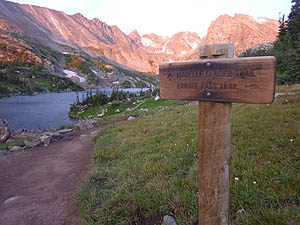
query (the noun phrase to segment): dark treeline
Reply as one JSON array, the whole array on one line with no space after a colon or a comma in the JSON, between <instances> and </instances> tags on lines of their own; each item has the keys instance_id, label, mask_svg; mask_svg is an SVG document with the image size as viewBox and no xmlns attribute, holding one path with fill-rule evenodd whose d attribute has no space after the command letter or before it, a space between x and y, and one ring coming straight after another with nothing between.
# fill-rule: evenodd
<instances>
[{"instance_id":1,"label":"dark treeline","mask_svg":"<svg viewBox=\"0 0 300 225\"><path fill-rule=\"evenodd\" d=\"M149 89L145 90L145 91L141 90L137 93L132 93L117 89L113 89L111 94L110 96L105 93L104 93L98 89L97 90L95 94L93 94L92 89L86 90L86 94L82 93L82 99L80 102L78 92L76 92L76 102L70 107L83 106L85 105L90 106L102 106L110 102L121 102L132 101L132 102L136 101L137 97L139 96L143 97L144 96L149 97L158 96L159 94L159 89L155 88L156 89Z\"/></svg>"},{"instance_id":2,"label":"dark treeline","mask_svg":"<svg viewBox=\"0 0 300 225\"><path fill-rule=\"evenodd\" d=\"M290 13L287 18L284 14L279 20L280 24L278 37L273 47L265 50L252 51L248 51L244 52L241 56L260 56L271 55L277 57L277 84L289 84L300 83L300 0L292 0L292 7Z\"/></svg>"}]
</instances>

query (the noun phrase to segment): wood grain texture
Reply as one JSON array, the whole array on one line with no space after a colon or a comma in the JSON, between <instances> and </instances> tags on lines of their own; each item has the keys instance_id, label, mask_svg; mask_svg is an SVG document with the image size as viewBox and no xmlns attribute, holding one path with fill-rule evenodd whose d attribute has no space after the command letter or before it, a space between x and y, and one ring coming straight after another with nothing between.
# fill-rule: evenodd
<instances>
[{"instance_id":1,"label":"wood grain texture","mask_svg":"<svg viewBox=\"0 0 300 225\"><path fill-rule=\"evenodd\" d=\"M218 59L209 59L193 61L188 61L161 63L159 67L160 79L160 89L161 97L166 99L193 100L212 102L226 102L255 103L264 104L273 102L275 93L276 58L271 56L265 57L254 57L229 59L220 59L221 55L218 55Z\"/></svg>"},{"instance_id":2,"label":"wood grain texture","mask_svg":"<svg viewBox=\"0 0 300 225\"><path fill-rule=\"evenodd\" d=\"M198 197L199 201L199 225L228 225L229 203L229 160L230 150L231 128L231 113L232 103L225 103L203 102L199 101L199 159L198 163L199 169L198 179L199 191ZM226 44L215 44L207 46L200 46L199 51L199 57L203 59L207 54L207 58L233 58L234 45L225 43Z\"/></svg>"},{"instance_id":3,"label":"wood grain texture","mask_svg":"<svg viewBox=\"0 0 300 225\"><path fill-rule=\"evenodd\" d=\"M198 182L199 186L199 225L228 225L229 197L229 161L231 129L231 103L221 103L199 102L199 160L198 164L199 168Z\"/></svg>"},{"instance_id":4,"label":"wood grain texture","mask_svg":"<svg viewBox=\"0 0 300 225\"><path fill-rule=\"evenodd\" d=\"M200 59L215 58L233 58L234 56L234 44L230 43L216 43L212 45L201 45L199 48L199 57Z\"/></svg>"}]
</instances>

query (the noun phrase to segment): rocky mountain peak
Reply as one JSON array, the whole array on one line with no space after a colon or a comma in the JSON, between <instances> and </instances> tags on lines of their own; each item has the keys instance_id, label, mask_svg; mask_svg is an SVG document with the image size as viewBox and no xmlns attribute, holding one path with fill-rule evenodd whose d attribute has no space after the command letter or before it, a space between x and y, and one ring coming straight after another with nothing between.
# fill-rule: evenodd
<instances>
[{"instance_id":1,"label":"rocky mountain peak","mask_svg":"<svg viewBox=\"0 0 300 225\"><path fill-rule=\"evenodd\" d=\"M247 15L241 14L235 14L234 17L227 15L223 15L214 20L208 29L207 35L203 39L202 43L209 44L218 42L231 43L235 44L235 55L237 56L247 49L259 43L272 42L276 40L278 29L278 22L275 20L268 19L260 17L256 18Z\"/></svg>"},{"instance_id":2,"label":"rocky mountain peak","mask_svg":"<svg viewBox=\"0 0 300 225\"><path fill-rule=\"evenodd\" d=\"M4 1L0 1L0 30L21 30L24 34L35 37L43 36L45 40L57 40L57 38L67 41L97 55L102 56L134 69L146 72L157 73L158 69L158 64L163 61L196 59L198 45L207 44L218 43L222 42L235 44L235 55L238 55L247 49L257 44L275 41L278 31L278 21L261 17L257 18L241 14L235 14L233 17L226 14L220 16L213 21L208 29L207 35L201 39L197 33L187 32L179 32L170 37L157 35L152 33L141 36L135 29L128 36L116 26L111 26L96 18L90 20L80 13L72 15L68 15L62 12L41 7L29 5L22 5Z\"/></svg>"},{"instance_id":3,"label":"rocky mountain peak","mask_svg":"<svg viewBox=\"0 0 300 225\"><path fill-rule=\"evenodd\" d=\"M128 36L130 39L134 41L134 43L136 43L138 45L142 44L141 43L141 37L138 32L137 30L133 30Z\"/></svg>"},{"instance_id":4,"label":"rocky mountain peak","mask_svg":"<svg viewBox=\"0 0 300 225\"><path fill-rule=\"evenodd\" d=\"M168 55L169 54L176 55L180 57L184 56L192 50L195 50L198 46L200 42L200 38L196 33L186 32L180 32L175 34L170 38L170 39L166 46Z\"/></svg>"},{"instance_id":5,"label":"rocky mountain peak","mask_svg":"<svg viewBox=\"0 0 300 225\"><path fill-rule=\"evenodd\" d=\"M99 26L107 26L107 24L105 22L101 21L97 18L93 18L92 21L94 23Z\"/></svg>"},{"instance_id":6,"label":"rocky mountain peak","mask_svg":"<svg viewBox=\"0 0 300 225\"><path fill-rule=\"evenodd\" d=\"M79 19L87 19L80 13L75 13L77 14L73 14L72 17Z\"/></svg>"}]
</instances>

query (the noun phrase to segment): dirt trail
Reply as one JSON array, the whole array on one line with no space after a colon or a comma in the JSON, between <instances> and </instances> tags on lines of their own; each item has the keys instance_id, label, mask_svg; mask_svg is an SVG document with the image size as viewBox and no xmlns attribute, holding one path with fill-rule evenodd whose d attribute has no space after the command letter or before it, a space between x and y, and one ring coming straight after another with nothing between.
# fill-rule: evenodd
<instances>
[{"instance_id":1,"label":"dirt trail","mask_svg":"<svg viewBox=\"0 0 300 225\"><path fill-rule=\"evenodd\" d=\"M86 131L79 131L68 134L60 141L53 143L46 147L42 146L38 147L26 152L20 152L0 157L0 225L75 225L80 224L79 215L79 211L74 201L74 195L77 186L83 177L86 176L91 164L90 158L92 150L91 137L100 127Z\"/></svg>"}]
</instances>

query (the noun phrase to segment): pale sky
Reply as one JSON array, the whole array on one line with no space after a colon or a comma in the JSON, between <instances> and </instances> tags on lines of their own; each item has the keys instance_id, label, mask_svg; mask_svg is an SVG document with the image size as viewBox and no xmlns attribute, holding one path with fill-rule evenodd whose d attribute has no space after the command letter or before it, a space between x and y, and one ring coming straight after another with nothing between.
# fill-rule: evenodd
<instances>
[{"instance_id":1,"label":"pale sky","mask_svg":"<svg viewBox=\"0 0 300 225\"><path fill-rule=\"evenodd\" d=\"M64 12L71 15L79 12L89 19L97 18L109 25L117 25L121 30L127 34L136 29L140 35L154 33L163 36L171 36L177 32L184 31L197 32L201 38L205 35L210 24L214 20L219 16L225 14L232 16L236 13L249 15L255 17L265 17L278 20L279 13L288 15L291 8L291 0L150 0L59 0L9 0L14 2L42 6Z\"/></svg>"}]
</instances>

